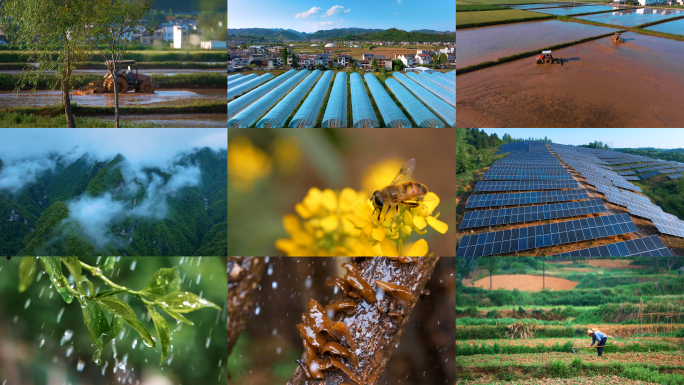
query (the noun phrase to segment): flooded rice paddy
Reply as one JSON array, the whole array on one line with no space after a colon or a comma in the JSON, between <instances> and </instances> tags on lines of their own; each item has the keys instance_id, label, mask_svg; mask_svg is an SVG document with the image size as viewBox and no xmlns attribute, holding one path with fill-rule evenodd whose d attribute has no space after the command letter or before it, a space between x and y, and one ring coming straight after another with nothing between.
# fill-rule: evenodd
<instances>
[{"instance_id":1,"label":"flooded rice paddy","mask_svg":"<svg viewBox=\"0 0 684 385\"><path fill-rule=\"evenodd\" d=\"M226 114L156 114L134 115L124 115L120 116L120 120L130 121L135 123L150 122L166 127L201 128L219 128L226 127ZM92 116L95 118L106 120L114 120L114 116Z\"/></svg>"},{"instance_id":2,"label":"flooded rice paddy","mask_svg":"<svg viewBox=\"0 0 684 385\"><path fill-rule=\"evenodd\" d=\"M226 102L227 97L225 89L197 89L195 90L158 90L151 94L129 92L119 95L119 106L146 106L144 107L167 105L179 106L191 104L198 102ZM10 107L39 107L62 102L60 90L54 91L20 91L18 95L11 91L0 91L0 109ZM104 106L113 107L115 103L114 94L104 94L76 95L71 95L71 101L83 106Z\"/></svg>"},{"instance_id":3,"label":"flooded rice paddy","mask_svg":"<svg viewBox=\"0 0 684 385\"><path fill-rule=\"evenodd\" d=\"M622 35L624 43L614 43L607 37L554 51L554 57L563 58L563 65L536 65L531 57L457 76L457 127L682 127L684 123L684 76L684 42L629 32Z\"/></svg>"},{"instance_id":4,"label":"flooded rice paddy","mask_svg":"<svg viewBox=\"0 0 684 385\"><path fill-rule=\"evenodd\" d=\"M608 13L576 17L579 19L586 20L608 24L617 25L628 27L645 24L672 17L680 16L684 16L684 10L645 8L641 8L637 9L624 10Z\"/></svg>"},{"instance_id":5,"label":"flooded rice paddy","mask_svg":"<svg viewBox=\"0 0 684 385\"><path fill-rule=\"evenodd\" d=\"M489 61L495 61L499 58L560 44L609 33L616 30L608 28L571 22L564 22L556 20L509 24L466 29L461 29L457 34L456 56L457 60L457 68L460 68Z\"/></svg>"},{"instance_id":6,"label":"flooded rice paddy","mask_svg":"<svg viewBox=\"0 0 684 385\"><path fill-rule=\"evenodd\" d=\"M679 20L667 22L644 28L650 30L667 33L682 35L684 35L684 19L679 19Z\"/></svg>"},{"instance_id":7,"label":"flooded rice paddy","mask_svg":"<svg viewBox=\"0 0 684 385\"><path fill-rule=\"evenodd\" d=\"M572 6L564 7L548 8L529 10L535 12L554 15L572 15L588 13L606 11L620 9L620 8L614 6L602 5L592 5L588 6Z\"/></svg>"},{"instance_id":8,"label":"flooded rice paddy","mask_svg":"<svg viewBox=\"0 0 684 385\"><path fill-rule=\"evenodd\" d=\"M502 6L504 6L515 9L526 9L547 8L567 6L571 6L579 3L564 2L566 3L550 3L528 4L505 5Z\"/></svg>"}]
</instances>

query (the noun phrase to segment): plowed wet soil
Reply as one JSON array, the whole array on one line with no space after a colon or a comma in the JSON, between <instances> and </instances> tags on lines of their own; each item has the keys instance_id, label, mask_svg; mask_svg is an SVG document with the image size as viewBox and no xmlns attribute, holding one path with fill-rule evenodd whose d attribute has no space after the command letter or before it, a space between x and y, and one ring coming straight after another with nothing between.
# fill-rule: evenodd
<instances>
[{"instance_id":1,"label":"plowed wet soil","mask_svg":"<svg viewBox=\"0 0 684 385\"><path fill-rule=\"evenodd\" d=\"M544 287L553 290L571 290L579 283L574 281L553 277L546 277L530 275L496 275L492 277L492 285L494 290L499 289L511 290L516 289L523 291L540 291ZM488 289L490 286L490 278L486 277L474 282L473 286Z\"/></svg>"}]
</instances>

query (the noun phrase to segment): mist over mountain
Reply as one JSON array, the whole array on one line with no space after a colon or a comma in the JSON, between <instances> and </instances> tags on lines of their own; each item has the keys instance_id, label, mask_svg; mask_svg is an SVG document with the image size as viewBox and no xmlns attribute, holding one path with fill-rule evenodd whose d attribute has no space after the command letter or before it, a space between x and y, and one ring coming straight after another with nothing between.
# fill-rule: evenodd
<instances>
[{"instance_id":1,"label":"mist over mountain","mask_svg":"<svg viewBox=\"0 0 684 385\"><path fill-rule=\"evenodd\" d=\"M77 148L62 153L50 152L44 155L35 154L25 157L15 155L0 159L0 255L135 255L146 256L169 255L227 255L227 150L222 148L197 147L191 150L161 151L157 160L137 159L132 153L129 158L119 153L114 156L82 151Z\"/></svg>"}]
</instances>

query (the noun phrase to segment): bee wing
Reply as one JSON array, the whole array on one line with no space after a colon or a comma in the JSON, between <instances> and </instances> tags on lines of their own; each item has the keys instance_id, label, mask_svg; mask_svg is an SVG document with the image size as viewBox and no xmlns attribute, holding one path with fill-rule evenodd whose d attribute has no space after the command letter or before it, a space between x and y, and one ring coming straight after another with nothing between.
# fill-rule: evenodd
<instances>
[{"instance_id":1,"label":"bee wing","mask_svg":"<svg viewBox=\"0 0 684 385\"><path fill-rule=\"evenodd\" d=\"M404 164L400 170L397 175L389 185L399 184L407 181L413 173L415 166L415 158L411 158Z\"/></svg>"},{"instance_id":2,"label":"bee wing","mask_svg":"<svg viewBox=\"0 0 684 385\"><path fill-rule=\"evenodd\" d=\"M423 195L410 199L400 201L403 203L418 203L434 201L438 200L438 198L434 195Z\"/></svg>"}]
</instances>

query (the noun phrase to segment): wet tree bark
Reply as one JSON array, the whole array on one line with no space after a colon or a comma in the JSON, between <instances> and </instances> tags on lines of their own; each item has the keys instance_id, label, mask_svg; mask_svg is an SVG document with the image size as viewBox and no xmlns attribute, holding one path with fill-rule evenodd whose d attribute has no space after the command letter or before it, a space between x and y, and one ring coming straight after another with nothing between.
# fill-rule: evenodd
<instances>
[{"instance_id":1,"label":"wet tree bark","mask_svg":"<svg viewBox=\"0 0 684 385\"><path fill-rule=\"evenodd\" d=\"M67 123L68 128L76 128L71 106L70 98L69 94L70 84L68 81L68 75L63 74L61 78L61 87L63 103L65 110L65 115Z\"/></svg>"},{"instance_id":2,"label":"wet tree bark","mask_svg":"<svg viewBox=\"0 0 684 385\"><path fill-rule=\"evenodd\" d=\"M358 367L349 369L360 379L360 385L377 385L395 348L400 342L403 333L409 321L409 317L417 302L402 306L386 292L375 305L360 302L355 313L350 316L339 312L333 321L346 323L356 346L356 352L359 363ZM439 257L419 258L416 263L405 264L382 257L375 258L358 258L356 261L363 277L377 290L375 279L404 286L410 290L414 298L419 298L437 263ZM340 370L326 370L324 379L318 380L308 378L302 368L298 367L287 385L337 385L348 383ZM401 311L403 316L399 319L386 315L390 311ZM343 299L345 294L339 293L333 302ZM386 314L380 313L378 306L382 307ZM301 359L305 359L304 353Z\"/></svg>"},{"instance_id":3,"label":"wet tree bark","mask_svg":"<svg viewBox=\"0 0 684 385\"><path fill-rule=\"evenodd\" d=\"M228 304L227 308L228 352L228 356L230 356L231 351L237 340L238 335L245 329L247 319L251 310L258 287L266 265L264 258L252 257L229 257L227 266L228 276Z\"/></svg>"}]
</instances>

